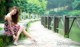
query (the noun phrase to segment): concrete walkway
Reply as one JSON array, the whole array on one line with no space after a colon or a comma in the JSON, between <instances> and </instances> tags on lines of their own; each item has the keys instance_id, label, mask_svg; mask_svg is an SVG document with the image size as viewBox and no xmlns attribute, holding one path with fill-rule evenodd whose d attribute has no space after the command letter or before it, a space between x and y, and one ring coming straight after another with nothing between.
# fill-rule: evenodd
<instances>
[{"instance_id":1,"label":"concrete walkway","mask_svg":"<svg viewBox=\"0 0 80 47\"><path fill-rule=\"evenodd\" d=\"M13 45L7 47L80 47L80 43L76 42L73 41L67 38L65 38L62 36L58 34L53 32L53 31L47 29L42 26L40 21L39 21L32 23L30 26L29 31L32 36L36 39L37 43L37 44L32 43L29 39L18 40L20 41L18 43L20 44L17 46L15 46Z\"/></svg>"}]
</instances>

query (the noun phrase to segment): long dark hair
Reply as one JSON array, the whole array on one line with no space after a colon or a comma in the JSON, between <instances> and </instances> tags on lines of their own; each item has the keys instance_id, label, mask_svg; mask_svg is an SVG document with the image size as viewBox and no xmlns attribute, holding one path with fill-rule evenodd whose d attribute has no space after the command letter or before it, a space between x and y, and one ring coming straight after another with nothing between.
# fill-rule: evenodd
<instances>
[{"instance_id":1,"label":"long dark hair","mask_svg":"<svg viewBox=\"0 0 80 47\"><path fill-rule=\"evenodd\" d=\"M18 10L15 12L17 13L11 16L12 20L12 23L13 21L16 25L18 23L19 17L19 9L15 6L13 6L10 10L10 11L14 9Z\"/></svg>"}]
</instances>

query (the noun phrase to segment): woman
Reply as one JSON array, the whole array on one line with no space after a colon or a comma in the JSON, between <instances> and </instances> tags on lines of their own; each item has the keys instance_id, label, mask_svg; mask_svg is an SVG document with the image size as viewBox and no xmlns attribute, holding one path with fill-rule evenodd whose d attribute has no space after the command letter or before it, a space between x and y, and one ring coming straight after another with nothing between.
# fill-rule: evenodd
<instances>
[{"instance_id":1,"label":"woman","mask_svg":"<svg viewBox=\"0 0 80 47\"><path fill-rule=\"evenodd\" d=\"M15 6L11 8L10 12L6 15L4 19L5 21L4 27L5 35L12 36L13 36L14 44L15 45L17 45L17 42L20 35L22 33L26 36L28 37L35 42L35 41L26 31L24 27L17 24L18 22L18 16L19 18L18 14L19 16L19 11L17 7Z\"/></svg>"}]
</instances>

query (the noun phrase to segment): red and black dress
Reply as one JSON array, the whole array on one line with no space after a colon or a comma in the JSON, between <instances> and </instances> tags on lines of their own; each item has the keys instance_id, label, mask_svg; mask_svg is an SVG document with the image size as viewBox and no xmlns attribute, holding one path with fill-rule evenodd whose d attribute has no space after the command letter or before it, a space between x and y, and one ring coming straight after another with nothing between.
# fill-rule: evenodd
<instances>
[{"instance_id":1,"label":"red and black dress","mask_svg":"<svg viewBox=\"0 0 80 47\"><path fill-rule=\"evenodd\" d=\"M9 25L7 20L5 20L4 27L4 34L8 36L12 36L12 33ZM19 30L20 26L21 25L15 25L10 27L13 29L15 36Z\"/></svg>"}]
</instances>

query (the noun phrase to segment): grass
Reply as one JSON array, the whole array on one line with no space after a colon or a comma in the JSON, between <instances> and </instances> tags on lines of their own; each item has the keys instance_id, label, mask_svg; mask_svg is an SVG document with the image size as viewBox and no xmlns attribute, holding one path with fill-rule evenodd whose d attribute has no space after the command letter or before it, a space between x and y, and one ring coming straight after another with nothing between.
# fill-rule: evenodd
<instances>
[{"instance_id":1,"label":"grass","mask_svg":"<svg viewBox=\"0 0 80 47\"><path fill-rule=\"evenodd\" d=\"M0 27L0 30L4 29Z\"/></svg>"},{"instance_id":2,"label":"grass","mask_svg":"<svg viewBox=\"0 0 80 47\"><path fill-rule=\"evenodd\" d=\"M69 34L69 38L73 40L73 41L80 42L80 29L78 25L77 26L76 21L74 21L73 25ZM58 29L58 33L65 37L68 37L68 35L63 34L65 33L64 30L64 26L61 22L60 20L59 24L59 27L56 29ZM69 21L69 26L71 26L72 22L72 20ZM54 28L54 25L53 27L54 23L51 23L52 28ZM79 19L79 21L80 21L80 20Z\"/></svg>"},{"instance_id":3,"label":"grass","mask_svg":"<svg viewBox=\"0 0 80 47\"><path fill-rule=\"evenodd\" d=\"M73 40L73 41L80 42L80 29L76 23L75 21L74 23L69 34L69 38ZM62 29L64 29L62 24L61 23L60 21L59 25L59 29L58 27L59 31L58 33L64 36L64 30ZM71 20L70 23L68 24L71 24Z\"/></svg>"},{"instance_id":4,"label":"grass","mask_svg":"<svg viewBox=\"0 0 80 47\"><path fill-rule=\"evenodd\" d=\"M64 36L64 30L63 26L61 22L59 22L59 26L58 31L59 29L58 33Z\"/></svg>"},{"instance_id":5,"label":"grass","mask_svg":"<svg viewBox=\"0 0 80 47\"><path fill-rule=\"evenodd\" d=\"M70 39L71 39L75 41L80 42L80 29L76 24L75 22L69 34Z\"/></svg>"}]
</instances>

